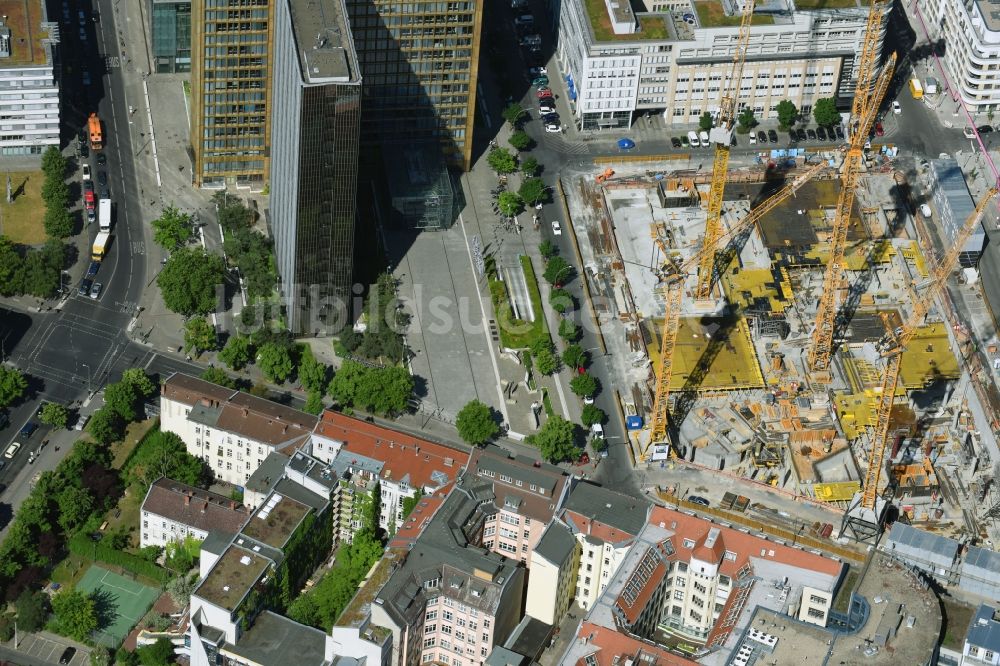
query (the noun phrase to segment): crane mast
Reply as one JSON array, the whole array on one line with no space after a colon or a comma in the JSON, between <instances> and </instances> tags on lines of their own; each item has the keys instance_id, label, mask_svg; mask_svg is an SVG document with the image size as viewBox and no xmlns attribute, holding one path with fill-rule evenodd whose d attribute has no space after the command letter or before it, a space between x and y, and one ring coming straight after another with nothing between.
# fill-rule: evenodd
<instances>
[{"instance_id":1,"label":"crane mast","mask_svg":"<svg viewBox=\"0 0 1000 666\"><path fill-rule=\"evenodd\" d=\"M715 265L714 254L721 232L721 219L724 191L727 178L732 128L735 120L741 80L750 33L750 27L756 0L745 0L735 51L722 95L717 126L711 130L710 138L715 144L712 177L708 199L706 223L703 246L711 251L703 254L698 271L698 282L695 298L701 301L710 298Z\"/></svg>"},{"instance_id":2,"label":"crane mast","mask_svg":"<svg viewBox=\"0 0 1000 666\"><path fill-rule=\"evenodd\" d=\"M877 82L874 78L880 41L876 37L880 29L882 19L881 6L873 0L870 7L864 43L860 59L858 79L848 131L849 147L845 158L842 176L842 186L838 199L830 240L830 254L825 271L808 358L808 368L813 377L819 379L827 377L834 344L835 317L838 305L837 294L841 285L846 239L854 202L855 191L860 178L864 146L894 70L895 53L888 59Z\"/></svg>"},{"instance_id":3,"label":"crane mast","mask_svg":"<svg viewBox=\"0 0 1000 666\"><path fill-rule=\"evenodd\" d=\"M921 297L915 303L910 315L902 326L888 333L880 344L885 365L876 414L876 421L871 433L872 443L864 485L862 489L861 507L874 510L878 494L878 487L889 437L891 411L898 382L902 353L943 288L966 242L981 221L988 203L998 194L997 188L992 188L984 196L967 220L942 260L933 271L931 281Z\"/></svg>"},{"instance_id":4,"label":"crane mast","mask_svg":"<svg viewBox=\"0 0 1000 666\"><path fill-rule=\"evenodd\" d=\"M714 262L716 248L703 245L701 249L684 262L676 261L670 257L668 249L661 245L661 250L666 258L664 285L666 308L660 351L655 378L656 388L650 427L650 438L642 455L645 460L652 445L667 441L669 418L669 398L673 367L672 363L681 314L685 275L692 267L701 265L706 256ZM716 240L726 242L742 233L795 192L818 173L828 167L824 161L813 165L756 207L724 233L718 235Z\"/></svg>"}]
</instances>

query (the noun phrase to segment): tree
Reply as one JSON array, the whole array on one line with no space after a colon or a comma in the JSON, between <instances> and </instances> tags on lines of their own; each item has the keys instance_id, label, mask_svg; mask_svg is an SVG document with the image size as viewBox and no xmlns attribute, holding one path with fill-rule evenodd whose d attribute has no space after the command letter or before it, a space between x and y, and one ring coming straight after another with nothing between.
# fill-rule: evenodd
<instances>
[{"instance_id":1,"label":"tree","mask_svg":"<svg viewBox=\"0 0 1000 666\"><path fill-rule=\"evenodd\" d=\"M270 239L255 230L244 228L238 228L229 232L224 243L224 248L230 262L238 267L243 278L248 295L251 299L270 296L277 281L277 272Z\"/></svg>"},{"instance_id":2,"label":"tree","mask_svg":"<svg viewBox=\"0 0 1000 666\"><path fill-rule=\"evenodd\" d=\"M548 191L547 187L542 179L535 177L524 179L518 192L521 197L528 205L533 206L545 200L548 195Z\"/></svg>"},{"instance_id":3,"label":"tree","mask_svg":"<svg viewBox=\"0 0 1000 666\"><path fill-rule=\"evenodd\" d=\"M124 431L125 423L117 413L112 410L105 407L95 412L91 417L87 425L87 430L94 438L98 442L105 444L109 444L120 439Z\"/></svg>"},{"instance_id":4,"label":"tree","mask_svg":"<svg viewBox=\"0 0 1000 666\"><path fill-rule=\"evenodd\" d=\"M254 357L251 339L247 336L233 335L227 341L224 347L218 356L230 369L239 370L246 366Z\"/></svg>"},{"instance_id":5,"label":"tree","mask_svg":"<svg viewBox=\"0 0 1000 666\"><path fill-rule=\"evenodd\" d=\"M48 208L58 207L60 203L65 204L69 196L69 189L62 176L60 176L55 178L46 177L41 190L41 196Z\"/></svg>"},{"instance_id":6,"label":"tree","mask_svg":"<svg viewBox=\"0 0 1000 666\"><path fill-rule=\"evenodd\" d=\"M115 659L115 666L141 666L141 664L137 652L131 651L124 649L120 649L116 652Z\"/></svg>"},{"instance_id":7,"label":"tree","mask_svg":"<svg viewBox=\"0 0 1000 666\"><path fill-rule=\"evenodd\" d=\"M32 250L26 256L22 265L22 292L41 298L47 298L53 296L57 291L60 285L62 262L53 260L44 250ZM61 251L63 244L56 240L54 241Z\"/></svg>"},{"instance_id":8,"label":"tree","mask_svg":"<svg viewBox=\"0 0 1000 666\"><path fill-rule=\"evenodd\" d=\"M128 384L123 382L107 385L104 391L104 409L108 409L115 413L126 423L134 421L138 418L139 413L138 404L138 395L134 388Z\"/></svg>"},{"instance_id":9,"label":"tree","mask_svg":"<svg viewBox=\"0 0 1000 666\"><path fill-rule=\"evenodd\" d=\"M547 261L558 254L559 250L557 245L546 239L539 244L539 251L545 261Z\"/></svg>"},{"instance_id":10,"label":"tree","mask_svg":"<svg viewBox=\"0 0 1000 666\"><path fill-rule=\"evenodd\" d=\"M780 128L786 130L795 124L798 114L798 110L795 104L789 100L783 100L777 104L776 109Z\"/></svg>"},{"instance_id":11,"label":"tree","mask_svg":"<svg viewBox=\"0 0 1000 666\"><path fill-rule=\"evenodd\" d=\"M158 392L158 387L146 373L141 368L131 368L123 371L120 383L130 386L137 395L143 398L149 398Z\"/></svg>"},{"instance_id":12,"label":"tree","mask_svg":"<svg viewBox=\"0 0 1000 666\"><path fill-rule=\"evenodd\" d=\"M525 115L525 110L517 102L512 102L503 109L502 114L505 120L513 127L517 128L519 125L521 120Z\"/></svg>"},{"instance_id":13,"label":"tree","mask_svg":"<svg viewBox=\"0 0 1000 666\"><path fill-rule=\"evenodd\" d=\"M509 174L517 171L517 161L514 155L508 149L498 147L493 149L488 153L487 160L490 167L498 174Z\"/></svg>"},{"instance_id":14,"label":"tree","mask_svg":"<svg viewBox=\"0 0 1000 666\"><path fill-rule=\"evenodd\" d=\"M183 440L174 433L154 429L143 439L127 462L124 472L130 483L136 483L146 488L161 476L167 477L191 485L205 487L211 478L211 473L202 460L188 453Z\"/></svg>"},{"instance_id":15,"label":"tree","mask_svg":"<svg viewBox=\"0 0 1000 666\"><path fill-rule=\"evenodd\" d=\"M593 424L603 423L607 418L604 411L592 404L584 405L581 415L581 421L585 427L590 428Z\"/></svg>"},{"instance_id":16,"label":"tree","mask_svg":"<svg viewBox=\"0 0 1000 666\"><path fill-rule=\"evenodd\" d=\"M204 380L220 386L235 390L237 387L235 380L231 377L222 369L214 366L211 366L203 371L200 377Z\"/></svg>"},{"instance_id":17,"label":"tree","mask_svg":"<svg viewBox=\"0 0 1000 666\"><path fill-rule=\"evenodd\" d=\"M322 391L310 390L307 395L307 398L303 410L309 414L318 415L324 410L325 406L323 402L323 395Z\"/></svg>"},{"instance_id":18,"label":"tree","mask_svg":"<svg viewBox=\"0 0 1000 666\"><path fill-rule=\"evenodd\" d=\"M172 579L166 584L166 590L172 599L178 606L182 608L186 607L190 599L190 595L194 590L197 584L197 578L198 572L195 570L190 572L186 575L182 575Z\"/></svg>"},{"instance_id":19,"label":"tree","mask_svg":"<svg viewBox=\"0 0 1000 666\"><path fill-rule=\"evenodd\" d=\"M555 311L561 314L574 308L575 304L575 300L569 292L563 289L554 289L550 292L549 299L549 303Z\"/></svg>"},{"instance_id":20,"label":"tree","mask_svg":"<svg viewBox=\"0 0 1000 666\"><path fill-rule=\"evenodd\" d=\"M753 108L747 107L738 115L738 128L741 133L747 133L758 124L754 114Z\"/></svg>"},{"instance_id":21,"label":"tree","mask_svg":"<svg viewBox=\"0 0 1000 666\"><path fill-rule=\"evenodd\" d=\"M560 366L559 358L549 349L542 349L534 355L534 364L540 373L546 376L550 376L558 371Z\"/></svg>"},{"instance_id":22,"label":"tree","mask_svg":"<svg viewBox=\"0 0 1000 666\"><path fill-rule=\"evenodd\" d=\"M471 400L457 413L456 426L459 434L465 442L472 446L479 446L493 439L499 432L499 427L490 407L478 400Z\"/></svg>"},{"instance_id":23,"label":"tree","mask_svg":"<svg viewBox=\"0 0 1000 666\"><path fill-rule=\"evenodd\" d=\"M543 276L550 284L557 286L563 284L572 274L574 269L566 260L559 256L553 256L546 264Z\"/></svg>"},{"instance_id":24,"label":"tree","mask_svg":"<svg viewBox=\"0 0 1000 666\"><path fill-rule=\"evenodd\" d=\"M43 225L47 234L51 237L56 238L65 238L72 235L74 226L73 219L69 211L64 207L59 207L48 204L43 219Z\"/></svg>"},{"instance_id":25,"label":"tree","mask_svg":"<svg viewBox=\"0 0 1000 666\"><path fill-rule=\"evenodd\" d=\"M214 327L209 323L205 317L193 317L186 322L184 335L186 351L191 352L198 356L203 352L212 350L217 348L217 336Z\"/></svg>"},{"instance_id":26,"label":"tree","mask_svg":"<svg viewBox=\"0 0 1000 666\"><path fill-rule=\"evenodd\" d=\"M168 206L162 213L160 217L152 221L151 225L153 229L153 238L156 243L168 251L172 251L187 244L193 235L194 231L191 216L180 211L175 206Z\"/></svg>"},{"instance_id":27,"label":"tree","mask_svg":"<svg viewBox=\"0 0 1000 666\"><path fill-rule=\"evenodd\" d=\"M217 255L207 253L203 248L188 247L175 251L161 271L157 279L157 283L161 290L165 305L172 311L186 316L207 314L216 308L216 287L222 284L225 274L222 258Z\"/></svg>"},{"instance_id":28,"label":"tree","mask_svg":"<svg viewBox=\"0 0 1000 666\"><path fill-rule=\"evenodd\" d=\"M544 459L551 463L557 463L562 461L575 459L578 451L575 441L577 436L577 426L558 415L550 416L538 432L528 437L527 441L538 448Z\"/></svg>"},{"instance_id":29,"label":"tree","mask_svg":"<svg viewBox=\"0 0 1000 666\"><path fill-rule=\"evenodd\" d=\"M521 162L521 172L527 177L533 177L537 176L540 170L540 165L537 159L532 156L526 156Z\"/></svg>"},{"instance_id":30,"label":"tree","mask_svg":"<svg viewBox=\"0 0 1000 666\"><path fill-rule=\"evenodd\" d=\"M22 293L23 283L22 259L15 245L8 237L0 235L0 295L9 296Z\"/></svg>"},{"instance_id":31,"label":"tree","mask_svg":"<svg viewBox=\"0 0 1000 666\"><path fill-rule=\"evenodd\" d=\"M258 350L256 358L257 364L268 379L275 383L282 383L292 374L293 366L291 356L287 347L272 342L265 344Z\"/></svg>"},{"instance_id":32,"label":"tree","mask_svg":"<svg viewBox=\"0 0 1000 666\"><path fill-rule=\"evenodd\" d=\"M512 133L508 139L508 143L514 148L519 151L522 151L528 148L533 142L530 136L523 130L518 129Z\"/></svg>"},{"instance_id":33,"label":"tree","mask_svg":"<svg viewBox=\"0 0 1000 666\"><path fill-rule=\"evenodd\" d=\"M25 589L16 600L16 607L18 627L19 631L33 632L43 627L48 616L49 609L48 596L40 591L34 591Z\"/></svg>"},{"instance_id":34,"label":"tree","mask_svg":"<svg viewBox=\"0 0 1000 666\"><path fill-rule=\"evenodd\" d=\"M564 349L562 357L563 361L568 367L574 368L580 368L586 366L588 361L587 354L579 344L570 344Z\"/></svg>"},{"instance_id":35,"label":"tree","mask_svg":"<svg viewBox=\"0 0 1000 666\"><path fill-rule=\"evenodd\" d=\"M577 342L581 336L581 330L578 324L570 319L561 319L559 326L559 336L569 343Z\"/></svg>"},{"instance_id":36,"label":"tree","mask_svg":"<svg viewBox=\"0 0 1000 666\"><path fill-rule=\"evenodd\" d=\"M571 391L578 396L583 397L591 397L595 395L599 387L598 381L591 375L585 372L574 377L570 382Z\"/></svg>"},{"instance_id":37,"label":"tree","mask_svg":"<svg viewBox=\"0 0 1000 666\"><path fill-rule=\"evenodd\" d=\"M510 191L505 191L500 193L497 202L500 212L507 217L512 217L523 211L524 202L518 194Z\"/></svg>"},{"instance_id":38,"label":"tree","mask_svg":"<svg viewBox=\"0 0 1000 666\"><path fill-rule=\"evenodd\" d=\"M102 645L98 645L90 650L90 666L110 666L112 663L112 655L108 648Z\"/></svg>"},{"instance_id":39,"label":"tree","mask_svg":"<svg viewBox=\"0 0 1000 666\"><path fill-rule=\"evenodd\" d=\"M381 483L377 480L368 497L362 513L362 525L361 529L373 536L377 535L380 527L381 509Z\"/></svg>"},{"instance_id":40,"label":"tree","mask_svg":"<svg viewBox=\"0 0 1000 666\"><path fill-rule=\"evenodd\" d=\"M817 101L813 109L814 119L818 125L827 127L840 124L841 120L841 116L836 106L836 98L824 98Z\"/></svg>"},{"instance_id":41,"label":"tree","mask_svg":"<svg viewBox=\"0 0 1000 666\"><path fill-rule=\"evenodd\" d=\"M27 381L24 376L19 370L5 366L0 366L0 409L7 407L24 395L28 385Z\"/></svg>"},{"instance_id":42,"label":"tree","mask_svg":"<svg viewBox=\"0 0 1000 666\"><path fill-rule=\"evenodd\" d=\"M157 639L155 643L137 648L136 653L142 666L167 666L174 663L174 647L169 639L161 637Z\"/></svg>"},{"instance_id":43,"label":"tree","mask_svg":"<svg viewBox=\"0 0 1000 666\"><path fill-rule=\"evenodd\" d=\"M301 345L299 357L298 378L302 385L310 392L322 394L329 382L331 374L331 368L316 359L309 345Z\"/></svg>"},{"instance_id":44,"label":"tree","mask_svg":"<svg viewBox=\"0 0 1000 666\"><path fill-rule=\"evenodd\" d=\"M329 393L340 405L354 407L384 415L398 414L406 410L414 388L413 378L405 368L394 366L383 368L370 368L347 359L334 376L329 387Z\"/></svg>"},{"instance_id":45,"label":"tree","mask_svg":"<svg viewBox=\"0 0 1000 666\"><path fill-rule=\"evenodd\" d=\"M53 596L51 601L53 613L55 617L55 628L62 634L79 641L87 640L92 632L98 628L98 621L96 607L93 598L74 588L66 588Z\"/></svg>"},{"instance_id":46,"label":"tree","mask_svg":"<svg viewBox=\"0 0 1000 666\"><path fill-rule=\"evenodd\" d=\"M226 191L220 191L213 196L213 200L218 208L218 221L227 233L242 228L249 228L253 223L253 213L242 202L238 197L231 195Z\"/></svg>"},{"instance_id":47,"label":"tree","mask_svg":"<svg viewBox=\"0 0 1000 666\"><path fill-rule=\"evenodd\" d=\"M699 118L699 130L707 132L712 129L714 123L712 114L709 112L704 112Z\"/></svg>"},{"instance_id":48,"label":"tree","mask_svg":"<svg viewBox=\"0 0 1000 666\"><path fill-rule=\"evenodd\" d=\"M60 526L66 534L71 534L89 518L94 507L93 497L84 489L71 485L65 487L56 498L59 509L58 521Z\"/></svg>"},{"instance_id":49,"label":"tree","mask_svg":"<svg viewBox=\"0 0 1000 666\"><path fill-rule=\"evenodd\" d=\"M412 497L404 497L402 500L402 519L405 521L410 514L423 497L422 491L418 487Z\"/></svg>"},{"instance_id":50,"label":"tree","mask_svg":"<svg viewBox=\"0 0 1000 666\"><path fill-rule=\"evenodd\" d=\"M50 146L43 152L41 163L43 173L48 178L64 178L67 170L67 160L56 146Z\"/></svg>"},{"instance_id":51,"label":"tree","mask_svg":"<svg viewBox=\"0 0 1000 666\"><path fill-rule=\"evenodd\" d=\"M68 420L68 411L66 407L60 404L51 402L46 402L39 412L39 420L43 423L49 425L57 429L62 429L66 427Z\"/></svg>"}]
</instances>

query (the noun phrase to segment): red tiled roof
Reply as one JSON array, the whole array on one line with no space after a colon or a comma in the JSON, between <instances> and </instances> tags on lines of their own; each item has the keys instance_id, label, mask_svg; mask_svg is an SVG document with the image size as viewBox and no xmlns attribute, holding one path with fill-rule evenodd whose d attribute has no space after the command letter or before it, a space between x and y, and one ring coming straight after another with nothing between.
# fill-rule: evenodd
<instances>
[{"instance_id":1,"label":"red tiled roof","mask_svg":"<svg viewBox=\"0 0 1000 666\"><path fill-rule=\"evenodd\" d=\"M564 520L571 522L576 531L581 532L605 543L620 545L630 542L636 536L605 524L600 521L589 518L569 509L565 509L562 514Z\"/></svg>"},{"instance_id":2,"label":"red tiled roof","mask_svg":"<svg viewBox=\"0 0 1000 666\"><path fill-rule=\"evenodd\" d=\"M384 462L381 478L397 481L408 475L408 484L414 488L435 487L441 484L431 478L434 472L441 472L447 476L447 483L453 482L468 459L468 453L371 423L349 417L336 412L325 411L316 426L315 433L330 439L345 442L342 449Z\"/></svg>"},{"instance_id":3,"label":"red tiled roof","mask_svg":"<svg viewBox=\"0 0 1000 666\"><path fill-rule=\"evenodd\" d=\"M437 494L422 498L414 508L388 544L387 548L406 548L414 543L432 518L443 503L452 486L450 483L447 487Z\"/></svg>"},{"instance_id":4,"label":"red tiled roof","mask_svg":"<svg viewBox=\"0 0 1000 666\"><path fill-rule=\"evenodd\" d=\"M160 478L152 484L142 504L142 511L152 513L203 531L218 530L232 534L238 533L251 515L247 507L221 495L166 478Z\"/></svg>"},{"instance_id":5,"label":"red tiled roof","mask_svg":"<svg viewBox=\"0 0 1000 666\"><path fill-rule=\"evenodd\" d=\"M667 573L667 566L660 561L645 582L641 584L643 585L631 604L624 596L625 590L618 597L616 604L623 613L630 626L634 624ZM636 576L639 572L633 572L632 577Z\"/></svg>"},{"instance_id":6,"label":"red tiled roof","mask_svg":"<svg viewBox=\"0 0 1000 666\"><path fill-rule=\"evenodd\" d=\"M590 622L585 621L581 624L576 640L586 640L588 645L593 647L594 651L586 656L593 656L597 666L612 666L616 664L624 664L629 658L638 663L649 663L658 666L695 666L697 662L671 653L663 649L615 631ZM653 659L646 661L637 659L640 652ZM586 657L575 662L577 666L586 666Z\"/></svg>"}]
</instances>

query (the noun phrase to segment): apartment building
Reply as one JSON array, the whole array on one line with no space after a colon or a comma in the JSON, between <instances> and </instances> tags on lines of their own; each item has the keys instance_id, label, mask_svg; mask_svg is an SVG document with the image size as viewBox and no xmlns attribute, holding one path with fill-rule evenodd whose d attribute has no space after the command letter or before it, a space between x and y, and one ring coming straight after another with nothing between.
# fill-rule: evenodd
<instances>
[{"instance_id":1,"label":"apartment building","mask_svg":"<svg viewBox=\"0 0 1000 666\"><path fill-rule=\"evenodd\" d=\"M570 477L560 468L533 460L524 456L516 456L499 447L489 446L473 450L463 481L484 503L488 502L490 507L483 526L482 543L484 548L513 559L520 559L530 569L532 555L546 528L565 500L570 488Z\"/></svg>"},{"instance_id":2,"label":"apartment building","mask_svg":"<svg viewBox=\"0 0 1000 666\"><path fill-rule=\"evenodd\" d=\"M554 521L549 524L541 538L532 551L532 567L529 576L525 610L526 614L552 626L558 626L572 603L579 569L581 548L568 528L559 521Z\"/></svg>"},{"instance_id":3,"label":"apartment building","mask_svg":"<svg viewBox=\"0 0 1000 666\"><path fill-rule=\"evenodd\" d=\"M330 551L332 531L331 501L286 478L286 483L270 494L237 534L222 543L213 538L203 546L200 559L200 580L190 599L189 645L191 666L215 666L219 664L258 664L262 666L289 664L316 665L332 663L336 656L328 634L302 625L272 612L274 608L286 606Z\"/></svg>"},{"instance_id":4,"label":"apartment building","mask_svg":"<svg viewBox=\"0 0 1000 666\"><path fill-rule=\"evenodd\" d=\"M557 56L569 90L569 99L578 127L584 130L627 129L639 115L659 114L667 124L696 124L703 112L718 113L724 80L730 69L738 38L738 4L718 0L661 2L646 0L637 13L630 4L606 0L592 2L569 0L559 4ZM777 118L776 105L787 98L807 115L819 98L835 97L847 105L856 87L858 45L866 39L867 6L798 10L793 0L778 0L756 7L737 103L740 108L751 108L758 119ZM887 5L881 31L875 38L883 40L889 9Z\"/></svg>"},{"instance_id":5,"label":"apartment building","mask_svg":"<svg viewBox=\"0 0 1000 666\"><path fill-rule=\"evenodd\" d=\"M560 517L580 546L579 566L576 575L574 596L578 605L585 610L590 609L607 587L647 521L651 505L648 501L621 494L606 488L588 483L579 483L569 495Z\"/></svg>"},{"instance_id":6,"label":"apartment building","mask_svg":"<svg viewBox=\"0 0 1000 666\"><path fill-rule=\"evenodd\" d=\"M369 501L368 496L378 483L380 490L380 527L388 532L398 529L403 524L404 500L434 494L453 483L468 459L468 453L332 411L325 411L317 422L309 440L309 451L315 459L329 463L341 487L340 538L349 541L361 524L361 507Z\"/></svg>"},{"instance_id":7,"label":"apartment building","mask_svg":"<svg viewBox=\"0 0 1000 666\"><path fill-rule=\"evenodd\" d=\"M419 143L435 143L450 163L465 170L471 167L472 136L476 106L477 78L484 2L480 0L453 0L443 3L426 0L347 0L347 9L362 72L365 114L362 119L362 137L367 146L382 151L389 162L398 158L404 148Z\"/></svg>"},{"instance_id":8,"label":"apartment building","mask_svg":"<svg viewBox=\"0 0 1000 666\"><path fill-rule=\"evenodd\" d=\"M265 459L275 450L289 454L307 442L318 420L315 416L245 393L222 387L188 375L176 373L165 380L161 386L160 407L161 429L179 435L190 453L204 460L218 479L242 488Z\"/></svg>"},{"instance_id":9,"label":"apartment building","mask_svg":"<svg viewBox=\"0 0 1000 666\"><path fill-rule=\"evenodd\" d=\"M296 334L316 334L348 323L347 311L354 279L355 223L362 80L342 0L276 0L273 54L275 78L272 83L271 173L270 223L274 234L276 263L282 278L280 285L286 306L286 326Z\"/></svg>"},{"instance_id":10,"label":"apartment building","mask_svg":"<svg viewBox=\"0 0 1000 666\"><path fill-rule=\"evenodd\" d=\"M961 666L977 666L982 665L997 666L1000 662L1000 608L985 604L981 604L978 608L969 625L962 650Z\"/></svg>"},{"instance_id":11,"label":"apartment building","mask_svg":"<svg viewBox=\"0 0 1000 666\"><path fill-rule=\"evenodd\" d=\"M1000 39L1000 17L996 3L989 0L970 0L964 3L953 0L920 0L913 5L921 12L924 24L932 42L942 42L948 46L939 52L952 87L951 93L959 98L970 112L984 114L1000 109Z\"/></svg>"},{"instance_id":12,"label":"apartment building","mask_svg":"<svg viewBox=\"0 0 1000 666\"><path fill-rule=\"evenodd\" d=\"M235 535L249 518L249 508L227 497L163 477L154 482L148 490L141 507L140 547L152 546L165 547L169 542L182 541L189 536L203 541L212 530Z\"/></svg>"},{"instance_id":13,"label":"apartment building","mask_svg":"<svg viewBox=\"0 0 1000 666\"><path fill-rule=\"evenodd\" d=\"M59 25L48 17L45 3L38 0L21 1L1 0L0 6L0 103L0 158L32 156L38 158L50 146L59 147L60 91L55 69L55 48L59 41Z\"/></svg>"},{"instance_id":14,"label":"apartment building","mask_svg":"<svg viewBox=\"0 0 1000 666\"><path fill-rule=\"evenodd\" d=\"M976 203L971 194L964 175L956 159L948 157L930 160L930 173L936 185L933 189L932 199L936 213L937 226L942 230L945 246L950 247L960 234L967 220L975 211ZM959 257L959 265L963 268L976 267L985 247L987 236L981 221L975 227L972 233L966 240Z\"/></svg>"}]
</instances>

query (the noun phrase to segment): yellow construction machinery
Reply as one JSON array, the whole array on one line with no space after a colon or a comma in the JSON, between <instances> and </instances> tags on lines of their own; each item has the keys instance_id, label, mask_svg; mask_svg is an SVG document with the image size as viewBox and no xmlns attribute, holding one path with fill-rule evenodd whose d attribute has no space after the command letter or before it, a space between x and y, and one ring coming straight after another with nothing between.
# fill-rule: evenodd
<instances>
[{"instance_id":1,"label":"yellow construction machinery","mask_svg":"<svg viewBox=\"0 0 1000 666\"><path fill-rule=\"evenodd\" d=\"M710 299L715 263L714 251L717 246L722 229L721 219L724 191L727 180L729 159L733 128L737 111L737 99L739 95L755 0L745 0L736 44L728 77L725 81L716 125L710 132L710 141L715 144L713 171L708 200L706 224L703 245L709 252L703 253L699 265L697 290L694 297L698 300Z\"/></svg>"},{"instance_id":2,"label":"yellow construction machinery","mask_svg":"<svg viewBox=\"0 0 1000 666\"><path fill-rule=\"evenodd\" d=\"M668 437L670 384L672 376L674 350L681 316L685 278L693 267L702 265L706 257L714 264L717 246L704 246L685 261L678 261L658 236L657 241L665 260L661 275L666 303L666 310L662 333L661 346L655 381L656 387L653 410L650 422L650 437L641 454L642 461L648 460L653 445L666 443ZM716 234L716 243L727 243L748 230L762 217L776 207L827 166L825 161L810 166L780 190L761 203L724 233Z\"/></svg>"},{"instance_id":3,"label":"yellow construction machinery","mask_svg":"<svg viewBox=\"0 0 1000 666\"><path fill-rule=\"evenodd\" d=\"M902 353L929 311L943 288L967 241L981 221L988 203L999 193L994 187L980 201L975 210L969 217L946 253L931 273L930 279L920 298L916 300L909 316L901 326L892 331L888 325L888 318L883 314L888 332L879 343L880 357L885 364L877 406L875 424L870 430L871 446L866 474L862 489L845 518L845 527L851 527L855 537L865 541L878 534L881 523L882 510L878 503L879 486L891 425L891 413L897 387Z\"/></svg>"},{"instance_id":4,"label":"yellow construction machinery","mask_svg":"<svg viewBox=\"0 0 1000 666\"><path fill-rule=\"evenodd\" d=\"M808 370L815 381L830 381L829 366L834 345L834 333L838 302L838 293L842 284L845 246L855 195L863 164L864 147L894 71L896 57L894 53L888 58L877 81L874 79L880 39L883 6L873 0L870 7L864 42L860 59L858 79L848 131L849 145L843 165L842 182L831 233L829 256L825 271L808 359Z\"/></svg>"}]
</instances>

